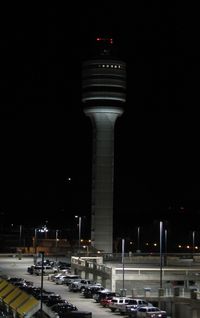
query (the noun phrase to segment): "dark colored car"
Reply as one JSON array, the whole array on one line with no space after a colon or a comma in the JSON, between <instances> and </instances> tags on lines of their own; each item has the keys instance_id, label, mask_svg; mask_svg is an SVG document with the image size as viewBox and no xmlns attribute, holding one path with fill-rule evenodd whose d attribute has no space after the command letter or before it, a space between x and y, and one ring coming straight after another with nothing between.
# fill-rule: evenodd
<instances>
[{"instance_id":1,"label":"dark colored car","mask_svg":"<svg viewBox=\"0 0 200 318\"><path fill-rule=\"evenodd\" d=\"M60 318L92 318L92 312L88 311L84 311L78 310L77 311L73 311L69 312L65 315L61 316L60 314Z\"/></svg>"},{"instance_id":2,"label":"dark colored car","mask_svg":"<svg viewBox=\"0 0 200 318\"><path fill-rule=\"evenodd\" d=\"M9 318L14 317L12 315L7 313L2 310L0 310L0 318Z\"/></svg>"},{"instance_id":3,"label":"dark colored car","mask_svg":"<svg viewBox=\"0 0 200 318\"><path fill-rule=\"evenodd\" d=\"M46 305L50 307L51 306L52 306L61 302L65 302L64 301L61 297L60 295L56 294L52 294L51 296L50 294L46 302Z\"/></svg>"},{"instance_id":4,"label":"dark colored car","mask_svg":"<svg viewBox=\"0 0 200 318\"><path fill-rule=\"evenodd\" d=\"M8 282L12 284L15 284L24 282L25 280L21 278L17 277L11 277L7 279Z\"/></svg>"},{"instance_id":5,"label":"dark colored car","mask_svg":"<svg viewBox=\"0 0 200 318\"><path fill-rule=\"evenodd\" d=\"M59 314L59 316L60 318L62 314L63 315L71 311L75 311L78 310L76 306L72 304L67 302L68 303L58 303L52 306L51 305L51 310Z\"/></svg>"},{"instance_id":6,"label":"dark colored car","mask_svg":"<svg viewBox=\"0 0 200 318\"><path fill-rule=\"evenodd\" d=\"M94 286L90 286L86 287L86 288L83 293L84 297L87 298L93 298L93 296L97 291L104 290L104 287L97 286L93 285Z\"/></svg>"},{"instance_id":7,"label":"dark colored car","mask_svg":"<svg viewBox=\"0 0 200 318\"><path fill-rule=\"evenodd\" d=\"M119 294L115 292L107 291L101 290L103 291L99 291L93 295L93 298L96 302L100 303L101 299L103 299L107 297L115 297L120 296Z\"/></svg>"},{"instance_id":8,"label":"dark colored car","mask_svg":"<svg viewBox=\"0 0 200 318\"><path fill-rule=\"evenodd\" d=\"M39 298L40 300L42 295L43 300L48 298L50 294L51 295L54 295L54 292L50 292L45 290L46 289L43 289L42 294L41 296L41 288L39 287L33 287L31 291L31 293L35 298L39 300Z\"/></svg>"}]
</instances>

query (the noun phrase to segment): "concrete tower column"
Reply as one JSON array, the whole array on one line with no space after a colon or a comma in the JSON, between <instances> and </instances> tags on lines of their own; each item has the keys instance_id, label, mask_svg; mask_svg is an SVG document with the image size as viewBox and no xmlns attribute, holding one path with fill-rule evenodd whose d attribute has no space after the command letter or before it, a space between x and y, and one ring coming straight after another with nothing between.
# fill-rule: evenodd
<instances>
[{"instance_id":1,"label":"concrete tower column","mask_svg":"<svg viewBox=\"0 0 200 318\"><path fill-rule=\"evenodd\" d=\"M111 252L113 248L113 192L114 170L114 127L117 117L121 115L123 111L118 108L108 108L106 109L101 109L85 110L86 115L90 116L93 127L93 152L92 175L92 208L91 231L91 240L94 244L96 249L106 252Z\"/></svg>"}]
</instances>

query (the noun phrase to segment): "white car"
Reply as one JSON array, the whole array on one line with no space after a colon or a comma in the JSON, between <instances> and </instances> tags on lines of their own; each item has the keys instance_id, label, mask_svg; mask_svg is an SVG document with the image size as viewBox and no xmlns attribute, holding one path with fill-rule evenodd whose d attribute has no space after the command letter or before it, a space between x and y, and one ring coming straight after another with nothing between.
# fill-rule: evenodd
<instances>
[{"instance_id":1,"label":"white car","mask_svg":"<svg viewBox=\"0 0 200 318\"><path fill-rule=\"evenodd\" d=\"M167 318L167 314L166 311L164 311L157 307L151 306L142 306L138 308L136 317L139 318Z\"/></svg>"},{"instance_id":2,"label":"white car","mask_svg":"<svg viewBox=\"0 0 200 318\"><path fill-rule=\"evenodd\" d=\"M65 280L67 276L65 275L61 275L59 276L55 279L55 283L60 285L65 283Z\"/></svg>"},{"instance_id":3,"label":"white car","mask_svg":"<svg viewBox=\"0 0 200 318\"><path fill-rule=\"evenodd\" d=\"M55 274L49 275L50 278L48 279L54 282L59 278L57 277L59 277L63 275L63 273L55 273L57 274L53 273Z\"/></svg>"},{"instance_id":4,"label":"white car","mask_svg":"<svg viewBox=\"0 0 200 318\"><path fill-rule=\"evenodd\" d=\"M95 282L88 279L77 279L75 280L71 283L68 286L69 291L73 291L74 292L79 291L83 293L86 287L91 285ZM100 283L99 285L101 285Z\"/></svg>"},{"instance_id":5,"label":"white car","mask_svg":"<svg viewBox=\"0 0 200 318\"><path fill-rule=\"evenodd\" d=\"M39 276L40 275L42 274L42 269L43 271L43 275L48 275L52 273L53 273L53 271L52 267L47 265L48 266L43 266L43 269L42 266L35 266L33 270L33 272L34 274Z\"/></svg>"},{"instance_id":6,"label":"white car","mask_svg":"<svg viewBox=\"0 0 200 318\"><path fill-rule=\"evenodd\" d=\"M111 302L108 307L112 312L115 312L116 310L120 311L118 310L122 307L121 306L125 304L126 305L128 305L131 298L129 297L113 297Z\"/></svg>"},{"instance_id":7,"label":"white car","mask_svg":"<svg viewBox=\"0 0 200 318\"><path fill-rule=\"evenodd\" d=\"M142 307L147 306L153 306L153 305L145 300L137 298L133 298L128 301L128 304L122 304L119 308L120 315L121 314L127 314L131 313L130 315L134 316L133 313L137 311L138 308L142 306Z\"/></svg>"}]
</instances>

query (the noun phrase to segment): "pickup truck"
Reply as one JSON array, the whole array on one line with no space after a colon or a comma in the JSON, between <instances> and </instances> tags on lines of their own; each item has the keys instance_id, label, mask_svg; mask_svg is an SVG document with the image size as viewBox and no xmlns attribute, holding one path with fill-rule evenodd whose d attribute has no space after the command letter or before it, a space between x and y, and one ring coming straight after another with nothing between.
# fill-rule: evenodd
<instances>
[{"instance_id":1,"label":"pickup truck","mask_svg":"<svg viewBox=\"0 0 200 318\"><path fill-rule=\"evenodd\" d=\"M92 285L96 284L95 282L88 279L78 279L80 280L76 280L71 283L68 287L68 289L69 291L78 292L78 291L83 293L86 287ZM101 284L97 284L100 286L101 286Z\"/></svg>"}]
</instances>

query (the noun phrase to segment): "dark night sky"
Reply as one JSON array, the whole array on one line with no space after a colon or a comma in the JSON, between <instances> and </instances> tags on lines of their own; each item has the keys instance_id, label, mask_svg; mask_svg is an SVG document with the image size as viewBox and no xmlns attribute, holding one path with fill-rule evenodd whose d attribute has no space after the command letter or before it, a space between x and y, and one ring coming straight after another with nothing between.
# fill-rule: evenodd
<instances>
[{"instance_id":1,"label":"dark night sky","mask_svg":"<svg viewBox=\"0 0 200 318\"><path fill-rule=\"evenodd\" d=\"M83 114L81 100L81 62L93 47L96 35L107 33L112 35L118 47L119 56L127 62L127 101L124 114L116 122L115 189L115 221L125 225L119 231L131 231L130 218L132 218L132 226L143 223L150 223L156 219L167 219L176 226L178 222L190 229L199 229L196 219L200 213L199 122L198 108L199 104L199 21L196 10L192 5L181 7L175 2L171 5L161 7L160 2L142 1L136 4L117 6L102 2L97 5L87 3L81 7L71 5L66 8L61 5L34 7L28 5L18 6L1 10L1 75L0 140L1 154L0 177L0 213L5 222L37 224L46 220L55 225L55 216L59 217L57 224L67 224L71 215L78 214L90 216L90 204L92 133L90 120ZM71 183L64 182L69 175L72 179Z\"/></svg>"}]
</instances>

